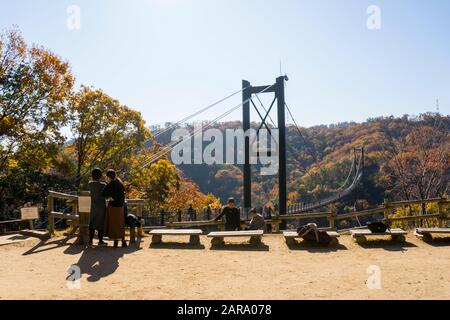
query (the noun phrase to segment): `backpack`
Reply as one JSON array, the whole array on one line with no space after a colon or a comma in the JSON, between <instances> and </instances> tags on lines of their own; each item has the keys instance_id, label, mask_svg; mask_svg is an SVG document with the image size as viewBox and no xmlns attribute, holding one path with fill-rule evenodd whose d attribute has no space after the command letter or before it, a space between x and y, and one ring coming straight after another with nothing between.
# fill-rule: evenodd
<instances>
[{"instance_id":1,"label":"backpack","mask_svg":"<svg viewBox=\"0 0 450 320\"><path fill-rule=\"evenodd\" d=\"M307 241L325 245L328 245L332 240L332 239L328 234L327 232L318 230L318 237L319 241L317 241L316 235L314 231L312 230L302 237L303 239ZM298 228L297 231L298 234L304 234L307 230L314 229L307 225Z\"/></svg>"},{"instance_id":2,"label":"backpack","mask_svg":"<svg viewBox=\"0 0 450 320\"><path fill-rule=\"evenodd\" d=\"M384 233L389 229L390 231L390 226L379 221L377 222L369 222L366 224L369 230L373 233Z\"/></svg>"},{"instance_id":3,"label":"backpack","mask_svg":"<svg viewBox=\"0 0 450 320\"><path fill-rule=\"evenodd\" d=\"M125 220L126 225L130 227L140 227L141 225L140 219L136 217L136 216L132 214L128 214Z\"/></svg>"}]
</instances>

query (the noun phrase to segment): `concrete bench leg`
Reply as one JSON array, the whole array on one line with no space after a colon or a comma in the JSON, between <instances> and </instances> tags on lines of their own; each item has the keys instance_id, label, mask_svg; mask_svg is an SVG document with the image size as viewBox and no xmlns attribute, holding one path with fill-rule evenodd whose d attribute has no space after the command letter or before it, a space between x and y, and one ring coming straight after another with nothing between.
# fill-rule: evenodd
<instances>
[{"instance_id":1,"label":"concrete bench leg","mask_svg":"<svg viewBox=\"0 0 450 320\"><path fill-rule=\"evenodd\" d=\"M399 242L404 242L406 241L406 237L403 235L393 235L391 236L392 240L392 241Z\"/></svg>"},{"instance_id":2,"label":"concrete bench leg","mask_svg":"<svg viewBox=\"0 0 450 320\"><path fill-rule=\"evenodd\" d=\"M337 246L339 243L339 239L336 237L332 237L332 238L329 245L333 246Z\"/></svg>"},{"instance_id":3,"label":"concrete bench leg","mask_svg":"<svg viewBox=\"0 0 450 320\"><path fill-rule=\"evenodd\" d=\"M251 236L250 240L250 244L253 245L260 245L261 243L261 237L259 236Z\"/></svg>"},{"instance_id":4,"label":"concrete bench leg","mask_svg":"<svg viewBox=\"0 0 450 320\"><path fill-rule=\"evenodd\" d=\"M152 244L160 244L162 241L162 236L160 235L153 235L152 238Z\"/></svg>"},{"instance_id":5,"label":"concrete bench leg","mask_svg":"<svg viewBox=\"0 0 450 320\"><path fill-rule=\"evenodd\" d=\"M189 243L192 245L200 245L200 237L197 235L192 235L191 234Z\"/></svg>"},{"instance_id":6,"label":"concrete bench leg","mask_svg":"<svg viewBox=\"0 0 450 320\"><path fill-rule=\"evenodd\" d=\"M415 232L415 236L422 240L426 242L432 241L433 239L432 235L429 233L424 233L422 234Z\"/></svg>"},{"instance_id":7,"label":"concrete bench leg","mask_svg":"<svg viewBox=\"0 0 450 320\"><path fill-rule=\"evenodd\" d=\"M139 246L142 240L143 226L142 228L143 224L143 222L140 227L138 228L137 241Z\"/></svg>"},{"instance_id":8,"label":"concrete bench leg","mask_svg":"<svg viewBox=\"0 0 450 320\"><path fill-rule=\"evenodd\" d=\"M212 246L219 246L223 244L223 242L224 238L222 237L215 237L213 238L212 238L211 242Z\"/></svg>"},{"instance_id":9,"label":"concrete bench leg","mask_svg":"<svg viewBox=\"0 0 450 320\"><path fill-rule=\"evenodd\" d=\"M361 244L367 242L367 238L365 236L361 235L353 235L353 239L356 243Z\"/></svg>"},{"instance_id":10,"label":"concrete bench leg","mask_svg":"<svg viewBox=\"0 0 450 320\"><path fill-rule=\"evenodd\" d=\"M290 237L286 237L285 240L287 245L292 246L290 245L295 245L296 243L295 238Z\"/></svg>"}]
</instances>

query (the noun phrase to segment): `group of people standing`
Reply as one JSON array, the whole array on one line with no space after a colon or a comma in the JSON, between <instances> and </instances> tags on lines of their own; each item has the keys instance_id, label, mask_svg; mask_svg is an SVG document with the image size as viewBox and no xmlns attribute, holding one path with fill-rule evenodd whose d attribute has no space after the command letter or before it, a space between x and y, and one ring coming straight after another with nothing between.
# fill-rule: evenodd
<instances>
[{"instance_id":1,"label":"group of people standing","mask_svg":"<svg viewBox=\"0 0 450 320\"><path fill-rule=\"evenodd\" d=\"M101 246L107 244L102 240L105 236L114 241L114 247L117 247L120 240L123 247L127 247L125 236L125 188L123 182L116 175L115 170L108 170L106 173L106 182L103 181L103 172L97 168L92 171L92 179L89 183L91 202L89 233L89 245L93 245L93 241L96 230L99 240L98 244ZM221 214L213 220L219 220L225 215L225 230L230 231L242 230L239 210L236 208L234 198L229 198ZM258 214L255 208L251 210L252 218L249 225L242 228L249 230L265 230L265 221L262 215ZM190 209L194 210L191 205Z\"/></svg>"},{"instance_id":2,"label":"group of people standing","mask_svg":"<svg viewBox=\"0 0 450 320\"><path fill-rule=\"evenodd\" d=\"M102 239L105 236L114 241L114 247L117 247L120 240L123 247L127 247L125 236L125 214L124 210L125 200L125 188L122 181L116 176L116 172L110 169L106 173L106 182L103 181L103 172L97 168L92 171L92 179L89 183L89 187L91 199L91 211L89 229L89 244L92 245L96 230L97 232L100 246L107 244Z\"/></svg>"}]
</instances>

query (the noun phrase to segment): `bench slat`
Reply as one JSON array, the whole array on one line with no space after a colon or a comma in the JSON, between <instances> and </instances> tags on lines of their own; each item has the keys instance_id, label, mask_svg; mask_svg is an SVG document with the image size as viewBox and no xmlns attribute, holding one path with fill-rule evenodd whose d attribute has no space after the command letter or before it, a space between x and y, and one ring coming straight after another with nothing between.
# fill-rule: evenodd
<instances>
[{"instance_id":1,"label":"bench slat","mask_svg":"<svg viewBox=\"0 0 450 320\"><path fill-rule=\"evenodd\" d=\"M350 233L353 235L369 236L373 235L376 236L380 236L387 235L385 236L396 235L406 235L407 233L406 231L400 228L395 228L390 230L386 230L386 232L382 233L373 233L368 229L356 229L350 230Z\"/></svg>"},{"instance_id":2,"label":"bench slat","mask_svg":"<svg viewBox=\"0 0 450 320\"><path fill-rule=\"evenodd\" d=\"M418 228L416 229L417 233L422 234L428 233L429 234L435 233L438 234L449 234L450 232L450 228Z\"/></svg>"},{"instance_id":3,"label":"bench slat","mask_svg":"<svg viewBox=\"0 0 450 320\"><path fill-rule=\"evenodd\" d=\"M263 236L264 232L263 230L249 230L247 231L226 231L216 232L212 232L207 235L207 237L213 238L218 237L234 237L253 236Z\"/></svg>"},{"instance_id":4,"label":"bench slat","mask_svg":"<svg viewBox=\"0 0 450 320\"><path fill-rule=\"evenodd\" d=\"M156 229L149 232L150 235L196 235L200 235L204 232L200 229Z\"/></svg>"}]
</instances>

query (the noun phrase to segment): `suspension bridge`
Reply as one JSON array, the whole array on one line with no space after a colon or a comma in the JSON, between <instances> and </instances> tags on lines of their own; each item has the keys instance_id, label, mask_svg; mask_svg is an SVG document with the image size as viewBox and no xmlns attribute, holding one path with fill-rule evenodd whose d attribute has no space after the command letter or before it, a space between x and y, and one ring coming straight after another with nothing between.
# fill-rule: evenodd
<instances>
[{"instance_id":1,"label":"suspension bridge","mask_svg":"<svg viewBox=\"0 0 450 320\"><path fill-rule=\"evenodd\" d=\"M238 95L242 94L242 102L227 109L211 120L205 121L202 127L194 130L188 135L179 140L171 142L163 146L144 162L140 163L125 174L124 179L141 171L167 155L178 145L189 141L203 130L210 128L235 111L242 109L242 128L245 133L251 129L251 106L255 111L259 118L260 123L256 133L258 135L261 129L265 128L271 136L273 128L278 130L278 139L277 143L278 153L278 200L277 211L281 214L292 214L306 212L320 208L341 200L354 192L363 177L364 167L364 148L354 149L353 160L349 174L344 184L332 195L324 199L320 199L312 203L298 203L287 206L287 148L295 158L295 152L286 140L286 112L291 117L299 135L313 159L318 158L307 146L309 145L302 133L292 113L285 100L285 83L289 80L287 76L277 77L274 84L254 86L247 80L242 80L242 88L204 107L197 109L189 115L176 122L169 125L153 134L151 138L144 142L143 146L134 150L136 154L140 149L152 144L158 137L179 127L196 117L219 106L221 106L230 99ZM243 186L242 207L245 214L252 206L252 183L251 144L255 141L251 141L250 137L246 136L243 150L244 162L242 166L243 176ZM128 152L134 147L130 146L120 151L113 156L99 163L95 163L73 179L78 181L86 177L95 166L104 166ZM271 103L267 108L263 103L260 97L265 94L272 94L273 98ZM272 113L276 113L277 123L273 119Z\"/></svg>"},{"instance_id":2,"label":"suspension bridge","mask_svg":"<svg viewBox=\"0 0 450 320\"><path fill-rule=\"evenodd\" d=\"M346 180L332 195L314 202L306 203L287 204L287 149L295 157L295 152L286 140L286 117L287 113L292 119L300 139L304 141L305 149L316 160L317 156L312 152L293 115L285 100L285 84L288 79L287 75L276 78L275 83L267 85L254 86L247 80L242 80L242 88L204 107L197 109L191 114L176 122L169 125L155 133L139 147L130 146L121 150L109 158L102 161L93 163L81 173L73 177L74 181L80 181L88 175L94 167L105 166L132 150L136 155L141 149L153 144L156 139L162 135L180 127L195 117L220 106L221 114L212 119L205 122L202 127L195 130L188 135L176 141L172 141L161 147L152 155L144 161L135 166L123 176L125 181L128 177L141 171L169 154L177 145L189 141L203 130L210 128L232 113L241 109L242 113L242 128L245 133L251 129L251 106L259 117L259 126L256 132L257 136L264 127L272 136L272 130L277 129L278 135L276 143L278 160L278 203L275 207L274 216L293 215L310 212L339 201L352 194L360 183L364 173L364 148L354 148L353 153L353 161ZM252 164L250 160L252 142L250 136L245 136L245 142L243 147L244 161L242 165L243 177L243 190L241 210L241 217L248 217L248 212L253 207L252 196ZM53 199L60 199L59 192L50 192L48 199L49 223L49 230L53 232L55 218L66 220L79 220L80 216L53 211ZM241 102L229 108L222 107L225 102L239 95L243 96ZM261 97L265 94L272 94L272 100L268 107L264 106ZM139 199L131 199L128 201L139 203L138 210L138 216L142 216L143 202ZM73 195L63 195L62 199L67 198L76 204L76 191ZM286 219L280 219L280 229L286 228ZM272 113L276 113L276 123L273 119ZM77 213L76 206L72 212Z\"/></svg>"}]
</instances>

